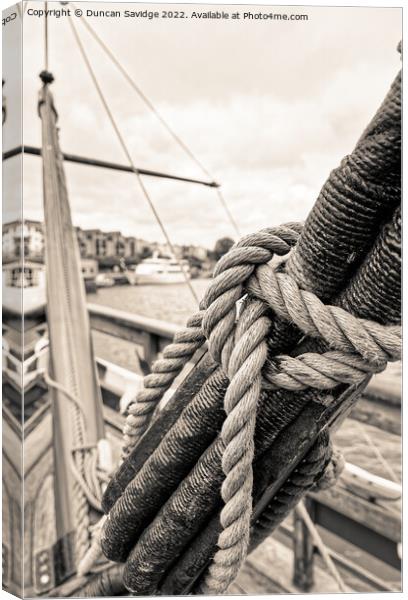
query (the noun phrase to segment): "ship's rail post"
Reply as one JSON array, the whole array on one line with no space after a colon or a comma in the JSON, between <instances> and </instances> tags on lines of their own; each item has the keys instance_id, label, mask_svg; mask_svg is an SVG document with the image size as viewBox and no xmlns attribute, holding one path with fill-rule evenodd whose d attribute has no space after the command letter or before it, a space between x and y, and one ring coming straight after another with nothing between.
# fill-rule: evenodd
<instances>
[{"instance_id":1,"label":"ship's rail post","mask_svg":"<svg viewBox=\"0 0 408 600\"><path fill-rule=\"evenodd\" d=\"M308 529L304 521L298 511L294 510L293 515L293 584L303 592L310 592L314 584L314 565L315 545ZM305 507L314 523L314 501L309 497L305 497L304 501Z\"/></svg>"}]
</instances>

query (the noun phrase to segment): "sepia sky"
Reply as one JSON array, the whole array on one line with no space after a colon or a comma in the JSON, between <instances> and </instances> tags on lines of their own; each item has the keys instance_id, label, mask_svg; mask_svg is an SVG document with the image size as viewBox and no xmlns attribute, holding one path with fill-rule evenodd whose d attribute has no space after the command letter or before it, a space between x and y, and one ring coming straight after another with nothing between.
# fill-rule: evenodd
<instances>
[{"instance_id":1,"label":"sepia sky","mask_svg":"<svg viewBox=\"0 0 408 600\"><path fill-rule=\"evenodd\" d=\"M173 128L220 183L242 233L305 218L329 172L350 151L384 97L401 64L396 48L401 35L401 10L389 8L273 7L273 12L308 14L308 21L178 20L106 19L89 16L89 21ZM56 78L52 87L59 116L60 140L63 152L127 163L76 47L67 18L49 18L50 69ZM162 240L161 233L133 175L65 164L74 223L85 228L113 230L151 240ZM73 18L136 165L193 177L202 176L198 168L187 158L99 49L77 17ZM203 244L211 248L218 237L234 234L213 189L147 178L143 179L174 242ZM24 143L39 146L41 142L40 122L37 114L38 74L44 67L43 20L26 14L24 21ZM24 158L24 201L26 218L42 219L41 162L37 157ZM4 167L6 221L16 217L16 192L12 189L18 177L18 161L12 158ZM18 121L18 107L8 100L8 119L4 128L5 150L19 143L13 129ZM6 98L13 98L16 78L12 65L4 64ZM266 6L231 5L218 8L230 12L270 12ZM216 10L210 5L172 5L175 10ZM152 5L110 3L110 8L139 10ZM82 8L107 9L107 3L75 3ZM41 8L41 2L29 2L28 7ZM59 3L49 3L49 7L62 8ZM156 5L156 11L170 6Z\"/></svg>"}]
</instances>

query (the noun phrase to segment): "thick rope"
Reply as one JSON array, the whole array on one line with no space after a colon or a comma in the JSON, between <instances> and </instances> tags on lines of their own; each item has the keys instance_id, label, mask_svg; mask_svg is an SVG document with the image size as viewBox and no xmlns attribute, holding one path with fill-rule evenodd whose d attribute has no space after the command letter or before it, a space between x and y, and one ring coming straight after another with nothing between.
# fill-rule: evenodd
<instances>
[{"instance_id":1,"label":"thick rope","mask_svg":"<svg viewBox=\"0 0 408 600\"><path fill-rule=\"evenodd\" d=\"M252 504L252 462L254 454L254 437L257 403L262 385L286 388L290 390L311 387L326 389L345 383L358 383L369 373L381 371L389 360L398 360L401 355L401 336L398 326L388 327L355 317L337 307L325 305L311 293L300 289L291 277L268 265L274 254L285 256L296 242L301 228L298 224L265 230L242 239L217 264L213 280L200 306L201 310L168 348L163 360L155 362L152 374L145 379L145 388L131 407L127 423L125 457L146 428L157 404L183 367L207 338L210 354L223 368L229 379L229 384L224 400L226 418L221 431L221 438L225 447L222 463L225 478L220 492L224 503L220 519L223 530L218 538L218 550L199 591L207 593L223 593L235 578L248 550ZM296 324L305 335L324 340L331 350L322 355L309 353L295 357L281 356L267 363L267 340L271 322L271 309L277 316ZM237 320L237 302L243 300L243 307Z\"/></svg>"},{"instance_id":2,"label":"thick rope","mask_svg":"<svg viewBox=\"0 0 408 600\"><path fill-rule=\"evenodd\" d=\"M145 377L143 382L144 388L139 392L135 401L128 406L128 412L123 431L123 440L122 459L127 457L147 428L155 409L165 393L171 386L184 367L205 342L205 337L201 327L203 312L198 312L188 320L186 328L176 333L173 342L164 349L163 358L154 363L151 373Z\"/></svg>"},{"instance_id":3,"label":"thick rope","mask_svg":"<svg viewBox=\"0 0 408 600\"><path fill-rule=\"evenodd\" d=\"M222 364L231 380L224 399L224 406L227 416L222 428L221 435L225 448L222 459L222 466L225 476L221 491L221 495L225 504L221 512L220 519L223 530L219 536L217 544L218 548L201 590L202 593L222 593L235 578L248 550L252 509L252 493L253 481L252 464L254 456L254 440L257 404L261 389L261 372L267 356L267 345L266 340L271 321L265 316L266 308L265 304L255 300L245 307L239 321L242 326L237 329L237 334L230 344L224 346L222 357Z\"/></svg>"},{"instance_id":4,"label":"thick rope","mask_svg":"<svg viewBox=\"0 0 408 600\"><path fill-rule=\"evenodd\" d=\"M148 426L152 415L166 390L170 388L175 379L208 337L214 359L221 363L221 352L227 339L234 327L236 317L235 304L245 293L243 283L249 279L247 289L254 295L264 300L277 315L297 325L305 334L322 339L337 350L323 354L307 353L298 357L278 356L268 364L265 372L266 386L280 387L290 390L300 390L310 386L319 389L330 389L342 383L358 383L364 374L382 371L389 360L398 360L400 356L400 330L398 326L385 327L377 323L357 318L338 307L324 305L314 294L300 289L291 277L275 270L267 263L271 260L273 246L277 254L286 254L297 238L296 228L292 224L286 233L290 232L285 240L275 236L286 228L264 230L255 235L247 236L239 242L219 261L214 274L214 278L200 306L202 310L189 320L185 329L176 334L174 342L164 349L163 359L155 362L151 373L144 380L144 387L129 408L124 430L123 458L128 455Z\"/></svg>"},{"instance_id":5,"label":"thick rope","mask_svg":"<svg viewBox=\"0 0 408 600\"><path fill-rule=\"evenodd\" d=\"M76 518L78 525L76 533L76 555L78 563L77 573L87 573L92 567L100 555L96 550L94 540L99 538L103 521L96 524L91 545L89 541L89 532L91 528L89 513L89 505L99 512L102 512L101 501L108 479L108 474L98 467L98 451L95 445L86 446L81 442L72 448L71 454L70 467L74 480L74 493L76 512ZM74 431L74 444L77 443L84 426L84 414L82 405L78 398L62 385L51 378L47 371L43 372L44 381L48 386L57 390L75 407L77 420L76 428L81 427L80 431Z\"/></svg>"},{"instance_id":6,"label":"thick rope","mask_svg":"<svg viewBox=\"0 0 408 600\"><path fill-rule=\"evenodd\" d=\"M264 379L264 389L271 389L282 388L294 391L299 391L310 387L321 390L328 390L337 386L341 383L355 384L359 383L365 374L382 372L385 365L376 366L368 363L356 355L348 355L343 352L332 351L320 355L315 353L306 353L297 357L285 356L276 356L268 361L263 371Z\"/></svg>"},{"instance_id":7,"label":"thick rope","mask_svg":"<svg viewBox=\"0 0 408 600\"><path fill-rule=\"evenodd\" d=\"M235 578L247 552L252 504L252 462L254 449L253 442L256 414L256 407L261 385L261 372L266 362L267 352L266 342L270 321L264 314L269 306L280 317L295 323L306 335L322 339L338 352L336 356L323 357L322 362L340 365L333 372L329 387L345 382L360 380L366 373L385 368L387 361L399 359L401 351L400 329L396 327L386 327L356 318L338 307L327 307L311 293L301 290L289 276L277 272L265 264L269 260L259 260L259 248L234 248L217 266L214 281L203 302L208 307L203 318L203 328L208 339L209 349L214 359L221 363L230 380L224 403L227 416L221 434L225 447L222 466L226 477L220 492L225 504L220 517L223 530L218 539L218 550L201 589L205 593L223 593ZM304 363L309 367L306 385L315 385L310 370L314 360L322 369L324 365L319 364L320 355L310 355L292 362L288 356L285 364L281 359L280 368L290 365L295 381L304 379ZM242 284L249 280L248 290L263 301L253 300L245 307L236 326L235 304L245 291ZM277 385L292 388L294 383L279 380ZM256 268L247 262L261 262ZM322 387L323 375L317 386ZM353 353L348 361L348 353ZM329 383L326 376L325 387Z\"/></svg>"},{"instance_id":8,"label":"thick rope","mask_svg":"<svg viewBox=\"0 0 408 600\"><path fill-rule=\"evenodd\" d=\"M212 331L211 337L212 353L218 362L220 358L220 349L224 341L225 329L220 339L215 325L227 311L235 311L236 302L244 295L242 285L254 271L257 264L269 262L274 254L286 255L297 240L301 227L297 223L277 228L263 230L256 234L246 236L236 244L228 253L228 263L222 258L217 265L214 274L214 278L200 305L201 310L189 319L186 327L175 335L174 342L165 348L162 359L155 362L152 367L152 372L144 378L144 388L139 393L134 402L129 405L124 431L122 458L127 457L147 428L155 409L165 393L171 386L184 367L204 344L206 338L205 331ZM235 320L235 313L229 317L228 332L232 331ZM226 267L230 269L227 275L222 274Z\"/></svg>"},{"instance_id":9,"label":"thick rope","mask_svg":"<svg viewBox=\"0 0 408 600\"><path fill-rule=\"evenodd\" d=\"M399 326L385 326L373 321L358 318L338 307L325 305L312 293L301 289L291 277L283 273L278 273L268 265L262 265L257 269L256 274L249 283L248 288L256 297L262 298L277 315L297 325L302 332L310 337L318 338L334 349L358 355L375 368L384 365L390 360L398 360L400 356L401 331Z\"/></svg>"}]
</instances>

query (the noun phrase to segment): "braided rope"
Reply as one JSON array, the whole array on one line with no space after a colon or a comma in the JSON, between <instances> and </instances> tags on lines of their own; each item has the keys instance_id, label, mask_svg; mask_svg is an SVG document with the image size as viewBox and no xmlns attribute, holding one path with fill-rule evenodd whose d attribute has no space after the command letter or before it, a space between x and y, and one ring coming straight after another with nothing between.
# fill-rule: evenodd
<instances>
[{"instance_id":1,"label":"braided rope","mask_svg":"<svg viewBox=\"0 0 408 600\"><path fill-rule=\"evenodd\" d=\"M280 317L295 323L306 335L319 338L336 350L323 356L310 353L297 358L279 357L279 368L283 373L269 373L268 381L276 386L300 389L311 386L321 388L333 387L342 382L357 382L368 372L377 372L385 367L388 360L397 360L401 354L401 336L399 327L385 327L376 323L359 319L337 307L324 305L314 294L300 289L292 278L273 269L258 248L241 248L236 246L217 265L215 281L206 294L205 301L208 306L203 319L203 328L208 340L209 350L215 360L221 363L230 380L223 404L227 416L220 435L225 445L222 463L225 479L221 489L221 494L224 504L220 519L223 530L218 539L218 548L199 591L208 594L222 594L235 578L248 551L252 505L252 463L254 452L254 438L257 402L262 382L261 373L267 359L266 340L271 321L265 314L269 307ZM240 318L236 322L235 303L247 289L254 296L244 308ZM324 368L331 365L331 377L324 374Z\"/></svg>"},{"instance_id":2,"label":"braided rope","mask_svg":"<svg viewBox=\"0 0 408 600\"><path fill-rule=\"evenodd\" d=\"M250 530L249 526L252 512L252 495L253 481L252 464L254 456L254 440L257 404L261 389L261 372L267 356L267 345L266 340L271 321L265 315L266 305L259 301L255 301L245 306L239 321L243 326L237 329L233 348L230 352L232 344L227 346L227 351L222 353L222 362L230 380L224 401L224 406L227 416L222 428L221 437L225 446L222 459L222 466L225 478L221 488L221 494L224 504L220 517L223 532L218 537L218 548L201 589L201 593L222 593L235 578L248 550Z\"/></svg>"},{"instance_id":3,"label":"braided rope","mask_svg":"<svg viewBox=\"0 0 408 600\"><path fill-rule=\"evenodd\" d=\"M295 223L281 227L265 229L256 234L246 236L236 243L227 255L228 259L222 257L216 267L213 280L200 305L200 310L189 319L185 328L176 333L173 342L164 349L163 358L153 364L151 373L144 378L144 387L138 394L134 402L129 405L123 432L122 460L128 456L148 427L153 413L164 394L171 386L184 367L204 344L207 337L212 346L212 356L220 363L220 353L226 339L233 328L236 316L235 311L236 302L244 295L242 285L254 271L256 265L269 262L274 254L285 255L296 242L302 226ZM215 325L228 313L228 327L225 320L219 328ZM223 331L219 338L219 329ZM228 274L224 272L228 267Z\"/></svg>"},{"instance_id":4,"label":"braided rope","mask_svg":"<svg viewBox=\"0 0 408 600\"><path fill-rule=\"evenodd\" d=\"M301 229L299 224L290 224L243 237L217 264L212 281L200 305L200 311L189 320L187 327L175 336L174 342L165 349L163 358L154 364L152 373L144 379L144 388L130 407L125 427L123 457L127 456L147 427L157 404L183 368L207 339L210 354L222 367L230 381L224 400L226 416L221 433L224 449L222 464L225 477L221 490L224 506L220 516L222 528L218 541L218 548L199 591L210 594L222 594L235 578L248 550L252 501L252 467L257 403L261 386L300 390L307 388L330 389L342 383L358 383L368 374L384 370L388 361L400 359L401 353L401 328L357 318L339 307L325 305L312 293L301 289L291 277L268 264L274 255L285 256L296 243ZM331 349L323 354L307 353L296 357L278 356L271 360L267 359L267 339L271 323L271 312L296 325L307 336L320 339ZM237 304L241 300L243 307L237 317Z\"/></svg>"},{"instance_id":5,"label":"braided rope","mask_svg":"<svg viewBox=\"0 0 408 600\"><path fill-rule=\"evenodd\" d=\"M263 385L264 389L271 389L282 388L294 391L300 391L310 387L321 390L329 390L342 383L353 384L359 384L363 377L370 373L378 373L384 370L386 362L379 365L372 365L357 355L336 351L332 351L321 354L306 353L296 357L280 355L268 360L263 371L264 380Z\"/></svg>"},{"instance_id":6,"label":"braided rope","mask_svg":"<svg viewBox=\"0 0 408 600\"><path fill-rule=\"evenodd\" d=\"M171 386L184 367L205 342L205 337L201 327L203 312L199 311L189 319L185 328L175 334L174 341L164 349L163 358L153 364L151 373L145 377L143 383L144 387L137 395L135 401L129 405L128 412L123 431L122 461L128 456L148 427L153 413L164 394Z\"/></svg>"},{"instance_id":7,"label":"braided rope","mask_svg":"<svg viewBox=\"0 0 408 600\"><path fill-rule=\"evenodd\" d=\"M58 391L71 403L74 410L73 421L74 429L73 433L74 445L71 449L70 466L73 477L73 496L77 526L76 530L75 549L78 573L87 572L92 568L100 554L100 543L94 543L95 538L99 538L99 532L103 522L99 528L95 527L95 533L91 545L89 532L92 528L90 517L90 507L101 512L101 500L108 477L107 473L98 466L98 451L95 445L84 445L83 438L83 433L85 425L83 408L77 396L73 394L64 386L51 378L48 372L44 370L43 375L45 383Z\"/></svg>"},{"instance_id":8,"label":"braided rope","mask_svg":"<svg viewBox=\"0 0 408 600\"><path fill-rule=\"evenodd\" d=\"M267 264L258 267L254 276L248 283L248 288L255 296L264 300L277 315L297 325L307 336L322 339L329 347L348 353L357 353L370 365L374 367L385 365L389 360L398 360L401 355L401 331L399 326L385 326L373 321L358 318L341 308L324 304L313 293L300 289L297 283L287 274L277 272Z\"/></svg>"}]
</instances>

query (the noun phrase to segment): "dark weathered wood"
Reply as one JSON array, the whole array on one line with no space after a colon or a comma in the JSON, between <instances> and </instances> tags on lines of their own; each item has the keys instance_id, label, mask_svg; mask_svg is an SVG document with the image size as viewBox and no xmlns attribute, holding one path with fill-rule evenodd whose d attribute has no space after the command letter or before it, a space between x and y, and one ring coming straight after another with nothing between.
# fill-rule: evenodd
<instances>
[{"instance_id":1,"label":"dark weathered wood","mask_svg":"<svg viewBox=\"0 0 408 600\"><path fill-rule=\"evenodd\" d=\"M338 418L345 417L363 389L366 381L359 385L339 390L338 395L332 402L330 406L325 407L315 402L309 402L295 419L279 433L272 445L267 448L259 459L254 461L254 491L253 495L254 503L252 522L256 521L299 463L314 444L318 435L327 427L333 428ZM168 595L189 593L205 568L213 554L220 529L218 509L207 522L189 545L188 550L175 561L161 583L161 592Z\"/></svg>"},{"instance_id":2,"label":"dark weathered wood","mask_svg":"<svg viewBox=\"0 0 408 600\"><path fill-rule=\"evenodd\" d=\"M194 395L199 391L205 382L218 367L207 352L198 363L200 367L189 374L175 392L164 408L157 416L149 429L149 434L142 437L137 446L129 456L127 460L123 462L109 483L104 495L102 504L105 512L109 511L123 492L128 484L136 475L147 459L153 452Z\"/></svg>"},{"instance_id":3,"label":"dark weathered wood","mask_svg":"<svg viewBox=\"0 0 408 600\"><path fill-rule=\"evenodd\" d=\"M293 556L294 562L293 581L296 586L304 592L309 592L313 586L314 582L314 551L315 547L308 528L301 517L296 510L293 513L294 530L293 531ZM306 498L304 502L310 516L314 522L314 505L310 498Z\"/></svg>"}]
</instances>

